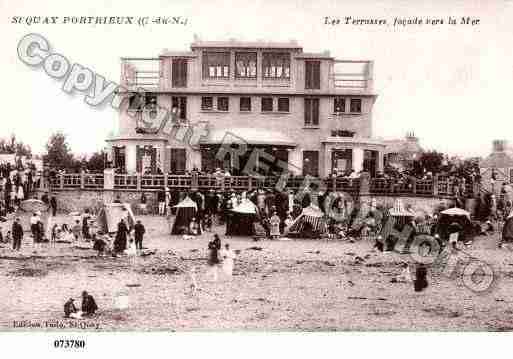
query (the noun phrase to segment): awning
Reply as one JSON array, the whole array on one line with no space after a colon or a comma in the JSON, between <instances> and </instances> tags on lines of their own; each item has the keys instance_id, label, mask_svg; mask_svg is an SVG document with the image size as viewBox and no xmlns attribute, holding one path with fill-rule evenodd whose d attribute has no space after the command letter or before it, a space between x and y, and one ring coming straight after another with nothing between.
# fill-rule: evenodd
<instances>
[{"instance_id":1,"label":"awning","mask_svg":"<svg viewBox=\"0 0 513 359\"><path fill-rule=\"evenodd\" d=\"M244 143L254 145L263 145L286 146L293 147L297 145L291 138L280 132L266 129L246 128L232 128L228 129L211 129L206 138L201 140L201 144L242 144Z\"/></svg>"}]
</instances>

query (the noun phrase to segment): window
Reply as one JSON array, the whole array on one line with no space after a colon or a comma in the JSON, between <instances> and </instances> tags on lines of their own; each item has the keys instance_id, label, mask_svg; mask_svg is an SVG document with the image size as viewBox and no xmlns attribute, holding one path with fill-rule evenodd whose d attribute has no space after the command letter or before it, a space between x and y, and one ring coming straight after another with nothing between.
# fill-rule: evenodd
<instances>
[{"instance_id":1,"label":"window","mask_svg":"<svg viewBox=\"0 0 513 359\"><path fill-rule=\"evenodd\" d=\"M201 102L201 109L206 111L209 110L213 110L213 97L202 97Z\"/></svg>"},{"instance_id":2,"label":"window","mask_svg":"<svg viewBox=\"0 0 513 359\"><path fill-rule=\"evenodd\" d=\"M261 99L261 111L264 112L268 112L273 111L273 98L271 97L265 97Z\"/></svg>"},{"instance_id":3,"label":"window","mask_svg":"<svg viewBox=\"0 0 513 359\"><path fill-rule=\"evenodd\" d=\"M319 124L319 99L315 98L305 98L304 109L305 107L305 126L318 126Z\"/></svg>"},{"instance_id":4,"label":"window","mask_svg":"<svg viewBox=\"0 0 513 359\"><path fill-rule=\"evenodd\" d=\"M228 97L218 97L217 100L217 110L220 111L228 111L229 109L229 101Z\"/></svg>"},{"instance_id":5,"label":"window","mask_svg":"<svg viewBox=\"0 0 513 359\"><path fill-rule=\"evenodd\" d=\"M278 98L278 111L281 112L289 112L289 98Z\"/></svg>"},{"instance_id":6,"label":"window","mask_svg":"<svg viewBox=\"0 0 513 359\"><path fill-rule=\"evenodd\" d=\"M257 53L235 53L235 76L238 78L257 78Z\"/></svg>"},{"instance_id":7,"label":"window","mask_svg":"<svg viewBox=\"0 0 513 359\"><path fill-rule=\"evenodd\" d=\"M186 87L187 85L187 60L185 59L173 59L172 62L172 88Z\"/></svg>"},{"instance_id":8,"label":"window","mask_svg":"<svg viewBox=\"0 0 513 359\"><path fill-rule=\"evenodd\" d=\"M290 79L290 53L262 53L262 70L264 78L273 79L273 78L280 79Z\"/></svg>"},{"instance_id":9,"label":"window","mask_svg":"<svg viewBox=\"0 0 513 359\"><path fill-rule=\"evenodd\" d=\"M361 113L361 99L351 99L350 102L350 112L353 113Z\"/></svg>"},{"instance_id":10,"label":"window","mask_svg":"<svg viewBox=\"0 0 513 359\"><path fill-rule=\"evenodd\" d=\"M311 176L318 177L319 173L319 152L317 151L303 151L303 176L309 175Z\"/></svg>"},{"instance_id":11,"label":"window","mask_svg":"<svg viewBox=\"0 0 513 359\"><path fill-rule=\"evenodd\" d=\"M230 52L203 52L203 78L229 78L230 74Z\"/></svg>"},{"instance_id":12,"label":"window","mask_svg":"<svg viewBox=\"0 0 513 359\"><path fill-rule=\"evenodd\" d=\"M305 61L305 89L320 89L320 62L318 61Z\"/></svg>"},{"instance_id":13,"label":"window","mask_svg":"<svg viewBox=\"0 0 513 359\"><path fill-rule=\"evenodd\" d=\"M355 132L344 130L332 130L331 132L331 136L334 137L354 137Z\"/></svg>"},{"instance_id":14,"label":"window","mask_svg":"<svg viewBox=\"0 0 513 359\"><path fill-rule=\"evenodd\" d=\"M335 98L334 101L334 113L346 112L345 111L345 98Z\"/></svg>"},{"instance_id":15,"label":"window","mask_svg":"<svg viewBox=\"0 0 513 359\"><path fill-rule=\"evenodd\" d=\"M185 172L186 166L186 151L185 149L177 148L171 148L170 151L170 173L175 174L182 174Z\"/></svg>"},{"instance_id":16,"label":"window","mask_svg":"<svg viewBox=\"0 0 513 359\"><path fill-rule=\"evenodd\" d=\"M241 97L240 100L240 111L248 112L251 111L251 98L249 97Z\"/></svg>"},{"instance_id":17,"label":"window","mask_svg":"<svg viewBox=\"0 0 513 359\"><path fill-rule=\"evenodd\" d=\"M173 96L172 99L172 115L176 118L177 118L181 120L186 120L187 110L187 98L185 97L179 97Z\"/></svg>"}]
</instances>

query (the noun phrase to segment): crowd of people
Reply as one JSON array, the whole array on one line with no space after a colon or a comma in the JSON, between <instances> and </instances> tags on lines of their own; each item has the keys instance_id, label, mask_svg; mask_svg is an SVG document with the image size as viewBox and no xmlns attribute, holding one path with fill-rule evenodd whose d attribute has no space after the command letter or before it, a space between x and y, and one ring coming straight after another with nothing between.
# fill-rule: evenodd
<instances>
[{"instance_id":1,"label":"crowd of people","mask_svg":"<svg viewBox=\"0 0 513 359\"><path fill-rule=\"evenodd\" d=\"M15 166L8 162L0 163L0 216L4 217L9 213L14 213L22 201L33 196L34 189L38 187L41 179L34 165L29 163L30 164L23 165L19 163Z\"/></svg>"}]
</instances>

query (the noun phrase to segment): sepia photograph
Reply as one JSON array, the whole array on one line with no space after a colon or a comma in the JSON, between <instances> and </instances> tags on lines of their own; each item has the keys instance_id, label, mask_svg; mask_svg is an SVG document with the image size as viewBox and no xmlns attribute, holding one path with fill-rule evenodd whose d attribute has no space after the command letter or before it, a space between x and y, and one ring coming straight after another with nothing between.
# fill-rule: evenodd
<instances>
[{"instance_id":1,"label":"sepia photograph","mask_svg":"<svg viewBox=\"0 0 513 359\"><path fill-rule=\"evenodd\" d=\"M4 106L0 123L0 333L8 335L45 333L54 350L84 349L88 334L120 332L145 333L171 332L244 333L411 332L511 332L513 328L513 121L510 99L513 80L512 0L407 2L400 0L338 1L131 1L45 2L0 0L2 53L0 57L1 95Z\"/></svg>"}]
</instances>

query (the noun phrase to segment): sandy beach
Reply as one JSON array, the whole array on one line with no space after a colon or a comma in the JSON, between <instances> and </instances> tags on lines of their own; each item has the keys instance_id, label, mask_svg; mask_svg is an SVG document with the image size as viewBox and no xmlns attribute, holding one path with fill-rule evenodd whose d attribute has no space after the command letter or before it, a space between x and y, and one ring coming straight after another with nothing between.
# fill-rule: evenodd
<instances>
[{"instance_id":1,"label":"sandy beach","mask_svg":"<svg viewBox=\"0 0 513 359\"><path fill-rule=\"evenodd\" d=\"M373 249L373 242L364 240L355 242L302 240L280 241L254 241L250 238L224 236L222 227L217 228L217 233L238 252L232 278L221 277L214 283L206 274L207 244L213 234L208 233L191 240L169 235L168 223L163 217L140 217L147 228L144 247L157 252L143 257L97 257L90 243L81 242L73 246L66 243L44 244L35 252L27 232L20 253L14 253L6 243L0 249L0 314L0 327L2 331L83 330L95 331L128 330L295 330L316 331L381 330L501 331L513 329L513 260L509 249L497 249L497 236L479 237L464 252L493 266L498 278L496 285L487 293L479 295L466 288L459 277L451 278L431 273L428 277L429 287L421 293L415 292L411 283L391 283L401 272L400 263L409 260L409 256L396 253L382 253ZM80 294L85 289L95 297L100 309L96 317L80 320L69 320L63 318L63 303L72 296L80 306ZM198 290L192 293L190 272L193 267L197 270ZM128 297L128 308L119 309L115 299L121 296Z\"/></svg>"}]
</instances>

